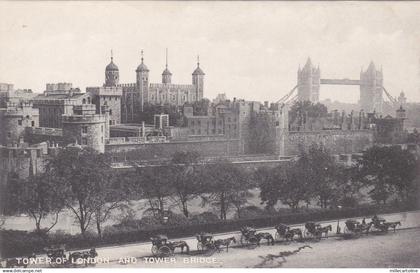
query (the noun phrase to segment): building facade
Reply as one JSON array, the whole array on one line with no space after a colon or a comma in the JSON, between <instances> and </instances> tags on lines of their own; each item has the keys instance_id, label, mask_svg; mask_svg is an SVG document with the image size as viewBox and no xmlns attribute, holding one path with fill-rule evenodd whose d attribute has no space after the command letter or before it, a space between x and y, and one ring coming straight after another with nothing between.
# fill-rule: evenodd
<instances>
[{"instance_id":1,"label":"building facade","mask_svg":"<svg viewBox=\"0 0 420 273\"><path fill-rule=\"evenodd\" d=\"M88 104L92 104L92 95L88 93L81 93L80 89L76 88L74 89L70 83L62 83L58 84L47 84L46 91L42 94L38 95L32 99L33 107L39 109L39 127L58 128L62 128L62 116L72 114L74 104L75 105Z\"/></svg>"},{"instance_id":2,"label":"building facade","mask_svg":"<svg viewBox=\"0 0 420 273\"><path fill-rule=\"evenodd\" d=\"M136 75L136 83L119 83L119 69L111 57L111 63L106 66L105 73L105 82L104 86L116 94L121 92L120 103L120 123L136 123L140 122L140 114L143 110L145 104L161 105L166 104L170 104L178 106L182 106L186 103L190 103L202 100L204 96L204 78L205 74L201 68L198 60L196 69L192 73L192 84L178 84L172 83L172 74L169 69L167 61L164 71L162 73L162 83L150 83L149 78L149 70L145 63L142 55L140 64L135 71ZM113 107L117 105L116 101L114 106L110 106L112 113L118 110ZM113 95L114 100L117 100L117 96ZM91 88L87 92L91 93ZM104 95L107 90L103 90Z\"/></svg>"}]
</instances>

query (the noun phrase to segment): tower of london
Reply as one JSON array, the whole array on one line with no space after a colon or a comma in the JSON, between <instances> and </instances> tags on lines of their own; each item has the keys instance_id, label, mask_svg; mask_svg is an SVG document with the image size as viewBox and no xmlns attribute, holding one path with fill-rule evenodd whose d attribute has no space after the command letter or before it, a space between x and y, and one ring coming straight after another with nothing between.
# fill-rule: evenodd
<instances>
[{"instance_id":1,"label":"tower of london","mask_svg":"<svg viewBox=\"0 0 420 273\"><path fill-rule=\"evenodd\" d=\"M172 83L172 74L169 69L167 55L165 68L162 73L162 79L161 83L150 83L149 78L149 70L145 63L142 50L141 58L141 62L135 70L136 76L136 83L119 83L119 68L114 62L113 57L111 57L111 62L105 67L105 82L103 87L88 87L86 92L95 94L94 102L99 106L108 105L111 112L110 120L113 124L124 123L134 123L139 121L139 116L146 104L160 105L169 104L177 106L182 106L186 103L190 103L202 100L204 95L204 78L205 74L200 67L199 59L197 59L197 66L192 74L192 80L191 84L180 84ZM117 114L118 111L120 113L120 117L112 119L113 113ZM104 100L108 93L110 94L108 101Z\"/></svg>"}]
</instances>

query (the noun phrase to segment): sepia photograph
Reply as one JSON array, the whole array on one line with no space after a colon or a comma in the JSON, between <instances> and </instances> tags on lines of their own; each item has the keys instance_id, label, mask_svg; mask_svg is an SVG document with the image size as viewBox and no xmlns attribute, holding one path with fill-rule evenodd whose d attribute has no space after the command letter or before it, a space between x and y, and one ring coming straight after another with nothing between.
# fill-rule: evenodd
<instances>
[{"instance_id":1,"label":"sepia photograph","mask_svg":"<svg viewBox=\"0 0 420 273\"><path fill-rule=\"evenodd\" d=\"M381 270L388 273L419 273L420 266L420 2L413 1L17 1L0 1L0 235L0 267L2 272L106 271L115 272L132 270L206 268L211 272L215 268L280 268L284 270L324 269Z\"/></svg>"}]
</instances>

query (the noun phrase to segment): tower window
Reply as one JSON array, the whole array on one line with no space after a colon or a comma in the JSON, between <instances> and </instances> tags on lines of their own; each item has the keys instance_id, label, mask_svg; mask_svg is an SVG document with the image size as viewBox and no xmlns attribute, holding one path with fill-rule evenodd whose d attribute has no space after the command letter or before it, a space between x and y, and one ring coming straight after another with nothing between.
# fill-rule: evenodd
<instances>
[{"instance_id":1,"label":"tower window","mask_svg":"<svg viewBox=\"0 0 420 273\"><path fill-rule=\"evenodd\" d=\"M82 129L82 133L85 134L87 133L87 126L83 126Z\"/></svg>"},{"instance_id":2,"label":"tower window","mask_svg":"<svg viewBox=\"0 0 420 273\"><path fill-rule=\"evenodd\" d=\"M35 125L35 121L31 121L31 126L34 127Z\"/></svg>"}]
</instances>

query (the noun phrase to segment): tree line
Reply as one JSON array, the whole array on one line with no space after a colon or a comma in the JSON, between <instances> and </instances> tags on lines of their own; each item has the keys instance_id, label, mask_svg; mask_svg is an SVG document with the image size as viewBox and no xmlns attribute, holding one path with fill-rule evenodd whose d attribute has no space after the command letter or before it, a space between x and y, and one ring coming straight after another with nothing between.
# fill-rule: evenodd
<instances>
[{"instance_id":1,"label":"tree line","mask_svg":"<svg viewBox=\"0 0 420 273\"><path fill-rule=\"evenodd\" d=\"M176 152L166 165L150 167L136 167L133 172L121 173L109 168L110 158L105 154L98 154L92 149L69 147L64 149L46 163L45 172L21 180L11 173L8 186L9 196L9 213L27 213L34 221L36 231L49 231L56 223L61 211L67 208L73 215L83 235L91 225L96 226L98 237L102 236L103 223L111 217L112 212L127 205L129 200L147 199L148 208L147 212L159 219L164 217L169 210L169 202L175 203L186 218L191 217L190 204L193 199L200 199L202 206L210 206L216 210L220 219L226 220L228 212L233 209L240 218L242 210L252 196L250 189L259 187L260 201L270 210L275 210L275 206L280 202L295 211L303 206L316 203L322 208L353 207L357 205L357 197L364 190L374 202L385 204L393 197L405 202L417 202L419 190L419 160L411 153L397 146L387 147L373 147L366 151L353 166L345 166L338 163L325 147L314 145L306 150L302 150L297 158L285 164L270 168L264 167L248 172L234 164L222 159L209 163L203 162L199 154L192 152ZM47 216L54 215L52 223L45 223Z\"/></svg>"}]
</instances>

